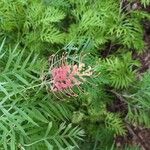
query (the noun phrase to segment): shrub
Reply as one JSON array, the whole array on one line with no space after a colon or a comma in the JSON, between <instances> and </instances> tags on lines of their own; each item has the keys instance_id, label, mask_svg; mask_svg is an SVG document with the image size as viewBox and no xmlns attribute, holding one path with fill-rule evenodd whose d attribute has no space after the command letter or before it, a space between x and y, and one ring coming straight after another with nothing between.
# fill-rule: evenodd
<instances>
[{"instance_id":1,"label":"shrub","mask_svg":"<svg viewBox=\"0 0 150 150\"><path fill-rule=\"evenodd\" d=\"M146 12L136 8L129 7L134 1L126 1L125 4L118 0L25 0L0 0L0 40L1 44L0 49L0 120L0 149L11 150L23 149L36 150L58 150L74 150L79 148L88 150L105 149L103 150L117 149L115 138L118 136L126 136L128 130L127 125L143 126L149 128L150 121L149 117L150 81L150 75L149 70L143 74L139 73L140 62L132 56L142 53L146 48L146 44L143 39L144 35L144 28L141 21L150 19L150 15ZM121 111L112 108L118 100L124 106ZM141 6L146 8L150 4L150 0L141 0ZM126 150L140 148L126 144L121 147Z\"/></svg>"}]
</instances>

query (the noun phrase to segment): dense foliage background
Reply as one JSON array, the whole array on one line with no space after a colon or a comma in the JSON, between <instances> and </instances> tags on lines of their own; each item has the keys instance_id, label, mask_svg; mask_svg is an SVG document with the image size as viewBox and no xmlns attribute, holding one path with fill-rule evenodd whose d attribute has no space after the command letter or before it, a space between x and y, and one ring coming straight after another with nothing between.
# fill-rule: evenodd
<instances>
[{"instance_id":1,"label":"dense foliage background","mask_svg":"<svg viewBox=\"0 0 150 150\"><path fill-rule=\"evenodd\" d=\"M150 21L150 15L147 9L149 10L150 0L142 0L138 1L134 0L0 0L0 79L0 149L9 150L64 150L73 150L77 149L86 150L113 150L117 149L130 150L137 150L144 146L140 143L122 142L120 146L117 141L118 138L126 139L129 135L135 136L134 128L139 128L150 129L150 72L147 66L143 71L143 66L139 58L143 53L148 52L149 48L144 37L146 31L144 23ZM92 67L94 74L88 79L88 83L83 84L80 90L74 89L78 96L60 93L59 96L50 90L48 80L43 80L46 72L50 72L51 65L48 60L51 55L58 53L59 57L63 55L64 51L68 53L69 60L79 64L81 60L84 65ZM59 59L58 57L53 63Z\"/></svg>"}]
</instances>

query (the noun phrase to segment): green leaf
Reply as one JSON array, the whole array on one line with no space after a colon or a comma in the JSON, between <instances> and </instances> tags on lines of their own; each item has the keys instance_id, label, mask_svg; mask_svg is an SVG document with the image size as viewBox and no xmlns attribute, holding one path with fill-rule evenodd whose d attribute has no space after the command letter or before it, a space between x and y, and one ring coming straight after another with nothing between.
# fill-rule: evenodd
<instances>
[{"instance_id":1,"label":"green leaf","mask_svg":"<svg viewBox=\"0 0 150 150\"><path fill-rule=\"evenodd\" d=\"M46 140L44 140L46 147L47 145L48 150L53 150L53 146Z\"/></svg>"},{"instance_id":2,"label":"green leaf","mask_svg":"<svg viewBox=\"0 0 150 150\"><path fill-rule=\"evenodd\" d=\"M40 126L35 122L34 122L32 118L30 118L28 114L25 113L27 112L25 112L19 108L15 106L15 108L22 117L24 118L28 121L32 123L33 125L38 126Z\"/></svg>"},{"instance_id":3,"label":"green leaf","mask_svg":"<svg viewBox=\"0 0 150 150\"><path fill-rule=\"evenodd\" d=\"M52 123L51 121L48 125L45 135L45 137L47 137L52 127Z\"/></svg>"}]
</instances>

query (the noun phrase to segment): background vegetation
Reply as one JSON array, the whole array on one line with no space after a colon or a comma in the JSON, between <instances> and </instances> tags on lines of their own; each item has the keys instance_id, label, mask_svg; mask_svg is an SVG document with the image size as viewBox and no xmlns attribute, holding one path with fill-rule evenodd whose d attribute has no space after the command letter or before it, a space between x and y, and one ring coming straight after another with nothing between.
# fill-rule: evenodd
<instances>
[{"instance_id":1,"label":"background vegetation","mask_svg":"<svg viewBox=\"0 0 150 150\"><path fill-rule=\"evenodd\" d=\"M76 149L87 150L109 150L118 149L116 141L117 137L126 137L132 131L131 126L137 127L150 128L150 74L149 70L144 70L144 72L140 72L141 64L137 56L144 52L148 47L144 40L144 31L143 21L150 21L150 14L145 10L150 4L150 0L143 0L139 1L129 0L41 0L1 0L0 3L0 67L0 149L11 150L70 150ZM59 99L51 91L47 89L47 81L43 82L43 74L49 70L49 56L56 53L58 50L60 55L64 52L69 52L69 59L74 59L76 53L78 59L85 54L83 61L86 65L91 67L96 75L87 80L91 83L82 85L82 90L76 91L79 96L64 96ZM140 148L133 144L125 143L120 148L124 150L135 150ZM119 108L115 108L115 103L120 103Z\"/></svg>"}]
</instances>

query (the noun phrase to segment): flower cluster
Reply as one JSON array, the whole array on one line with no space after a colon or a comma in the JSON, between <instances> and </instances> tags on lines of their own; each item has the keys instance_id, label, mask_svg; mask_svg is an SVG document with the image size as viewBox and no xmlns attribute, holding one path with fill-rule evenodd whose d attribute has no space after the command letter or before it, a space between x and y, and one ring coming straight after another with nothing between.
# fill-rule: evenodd
<instances>
[{"instance_id":1,"label":"flower cluster","mask_svg":"<svg viewBox=\"0 0 150 150\"><path fill-rule=\"evenodd\" d=\"M51 80L52 84L51 89L53 91L61 91L69 89L75 87L73 86L78 86L84 82L85 81L85 77L88 76L92 75L92 73L91 68L90 68L86 70L84 68L85 65L81 63L82 64L76 65L77 64L71 65L63 65L59 67L55 67L51 70L52 76L52 82Z\"/></svg>"},{"instance_id":2,"label":"flower cluster","mask_svg":"<svg viewBox=\"0 0 150 150\"><path fill-rule=\"evenodd\" d=\"M90 66L86 66L83 62L82 64L83 56L82 58L81 56L79 61L77 55L72 55L70 56L66 53L64 53L60 58L59 55L56 54L49 57L49 64L50 64L48 72L45 72L41 77L41 79L46 87L47 90L52 92L55 96L59 98L60 96L63 97L64 95L69 96L78 96L75 91L78 90L82 90L84 89L80 87L81 85L87 82L90 83L87 79L93 75L93 70ZM75 87L77 88L74 88Z\"/></svg>"}]
</instances>

